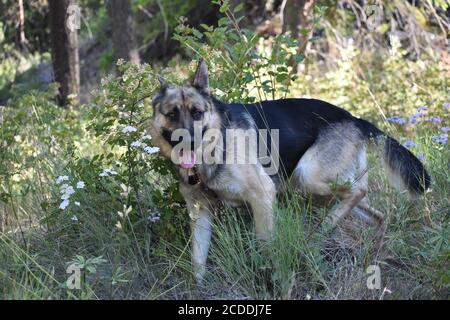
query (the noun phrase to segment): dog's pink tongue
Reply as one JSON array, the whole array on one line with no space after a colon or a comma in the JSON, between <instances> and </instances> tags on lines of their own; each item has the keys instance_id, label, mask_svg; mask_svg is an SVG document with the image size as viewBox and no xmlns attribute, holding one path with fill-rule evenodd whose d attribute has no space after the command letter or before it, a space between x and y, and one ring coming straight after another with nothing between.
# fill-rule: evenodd
<instances>
[{"instance_id":1,"label":"dog's pink tongue","mask_svg":"<svg viewBox=\"0 0 450 320\"><path fill-rule=\"evenodd\" d=\"M190 169L194 167L196 161L196 157L195 152L191 151L189 152L185 152L181 151L180 154L180 166L185 169Z\"/></svg>"}]
</instances>

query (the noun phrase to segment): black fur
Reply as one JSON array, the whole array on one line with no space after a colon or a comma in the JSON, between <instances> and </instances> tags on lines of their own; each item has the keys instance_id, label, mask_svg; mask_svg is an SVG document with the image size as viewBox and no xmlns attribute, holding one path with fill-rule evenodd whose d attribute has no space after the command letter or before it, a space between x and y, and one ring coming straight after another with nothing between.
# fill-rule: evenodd
<instances>
[{"instance_id":1,"label":"black fur","mask_svg":"<svg viewBox=\"0 0 450 320\"><path fill-rule=\"evenodd\" d=\"M259 103L251 104L226 104L214 99L214 104L221 114L225 122L245 122L246 116L250 116L254 121L258 129L279 129L279 137L280 173L287 178L291 175L301 157L306 151L316 140L320 131L331 124L346 121L352 121L354 118L350 113L344 110L323 101L312 99L286 99L270 101L263 101ZM248 124L239 124L239 127L248 127ZM271 151L270 140L268 140L269 148Z\"/></svg>"},{"instance_id":2,"label":"black fur","mask_svg":"<svg viewBox=\"0 0 450 320\"><path fill-rule=\"evenodd\" d=\"M385 137L384 155L390 168L399 173L409 190L416 193L422 193L429 187L431 180L423 165L413 154L394 139L387 136L380 130L368 121L354 117L347 111L326 102L314 99L285 99L270 101L264 101L252 104L226 104L212 97L212 102L221 115L226 128L233 123L237 124L241 129L249 126L246 120L248 115L252 118L258 129L275 128L279 129L279 150L281 165L280 169L282 176L289 177L292 173L301 157L316 140L320 132L331 124L349 121L353 123L358 127L362 134L366 139ZM268 141L270 150L270 141Z\"/></svg>"},{"instance_id":3,"label":"black fur","mask_svg":"<svg viewBox=\"0 0 450 320\"><path fill-rule=\"evenodd\" d=\"M391 169L399 174L409 190L417 194L422 193L428 189L431 183L431 179L423 165L410 151L394 139L388 136L368 121L361 119L357 119L357 124L360 129L367 138L373 137L378 144L380 141L384 141L384 156L387 163Z\"/></svg>"}]
</instances>

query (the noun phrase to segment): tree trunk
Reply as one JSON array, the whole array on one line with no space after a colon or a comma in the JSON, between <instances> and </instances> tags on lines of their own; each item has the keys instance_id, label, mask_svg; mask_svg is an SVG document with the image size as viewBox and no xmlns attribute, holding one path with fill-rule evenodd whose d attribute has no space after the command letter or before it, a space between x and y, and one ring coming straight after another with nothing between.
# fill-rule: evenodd
<instances>
[{"instance_id":1,"label":"tree trunk","mask_svg":"<svg viewBox=\"0 0 450 320\"><path fill-rule=\"evenodd\" d=\"M298 39L301 13L303 10L305 0L285 0L283 11L282 13L283 17L283 33L290 31L293 38Z\"/></svg>"},{"instance_id":2,"label":"tree trunk","mask_svg":"<svg viewBox=\"0 0 450 320\"><path fill-rule=\"evenodd\" d=\"M17 30L18 34L17 37L18 47L19 45L21 51L25 50L27 46L27 41L25 35L25 20L24 13L23 0L18 0L17 3Z\"/></svg>"},{"instance_id":3,"label":"tree trunk","mask_svg":"<svg viewBox=\"0 0 450 320\"><path fill-rule=\"evenodd\" d=\"M266 4L267 0L248 0L244 1L238 0L230 0L230 6L232 10L239 5L243 3L243 10L237 13L234 13L236 17L244 17L240 22L240 26L246 28L258 25L266 18Z\"/></svg>"},{"instance_id":4,"label":"tree trunk","mask_svg":"<svg viewBox=\"0 0 450 320\"><path fill-rule=\"evenodd\" d=\"M299 40L304 40L300 32L300 30L308 27L310 13L314 5L315 0L284 0L283 21L283 32L290 31L293 37Z\"/></svg>"},{"instance_id":5,"label":"tree trunk","mask_svg":"<svg viewBox=\"0 0 450 320\"><path fill-rule=\"evenodd\" d=\"M112 29L112 40L114 56L116 60L120 58L135 63L139 63L140 61L139 55L133 31L133 23L131 7L129 0L107 0L106 5L109 18Z\"/></svg>"},{"instance_id":6,"label":"tree trunk","mask_svg":"<svg viewBox=\"0 0 450 320\"><path fill-rule=\"evenodd\" d=\"M63 106L67 104L68 95L73 94L78 96L79 92L80 82L78 43L77 30L78 26L73 22L79 17L74 16L78 13L68 12L68 7L72 5L76 5L76 0L49 0L50 29L50 33L52 52L52 61L55 81L60 84L58 101L59 105Z\"/></svg>"},{"instance_id":7,"label":"tree trunk","mask_svg":"<svg viewBox=\"0 0 450 320\"><path fill-rule=\"evenodd\" d=\"M282 13L283 33L289 31L291 32L291 36L299 41L299 45L298 52L303 52L305 56L310 46L308 40L311 34L312 30L309 30L308 34L304 35L302 31L308 28L308 25L310 21L310 14L314 6L315 0L284 0L282 6ZM288 64L292 66L295 64L294 61L289 61Z\"/></svg>"}]
</instances>

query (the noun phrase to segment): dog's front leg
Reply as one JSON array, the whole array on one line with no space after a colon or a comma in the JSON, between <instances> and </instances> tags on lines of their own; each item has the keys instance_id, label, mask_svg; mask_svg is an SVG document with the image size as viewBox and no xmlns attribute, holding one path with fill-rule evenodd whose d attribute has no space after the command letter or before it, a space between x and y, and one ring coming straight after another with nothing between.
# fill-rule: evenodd
<instances>
[{"instance_id":1,"label":"dog's front leg","mask_svg":"<svg viewBox=\"0 0 450 320\"><path fill-rule=\"evenodd\" d=\"M256 234L258 239L263 240L268 240L272 233L274 225L273 216L273 209L272 202L267 201L263 201L260 199L253 199L250 203L252 210L255 224L255 228Z\"/></svg>"},{"instance_id":2,"label":"dog's front leg","mask_svg":"<svg viewBox=\"0 0 450 320\"><path fill-rule=\"evenodd\" d=\"M211 215L209 211L203 208L194 208L190 211L191 221L192 257L195 276L198 284L202 282L206 269L206 262L211 239Z\"/></svg>"},{"instance_id":3,"label":"dog's front leg","mask_svg":"<svg viewBox=\"0 0 450 320\"><path fill-rule=\"evenodd\" d=\"M276 196L276 190L274 185L270 177L266 176L260 176L260 184L252 186L253 192L248 200L252 209L255 225L255 229L257 237L262 240L268 240L272 234L274 226L273 209L274 204Z\"/></svg>"}]
</instances>

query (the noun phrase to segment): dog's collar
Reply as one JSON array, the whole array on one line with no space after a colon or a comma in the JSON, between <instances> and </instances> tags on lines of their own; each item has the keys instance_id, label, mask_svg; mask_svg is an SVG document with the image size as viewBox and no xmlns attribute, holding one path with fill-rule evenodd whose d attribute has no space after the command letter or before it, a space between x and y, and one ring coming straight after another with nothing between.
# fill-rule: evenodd
<instances>
[{"instance_id":1,"label":"dog's collar","mask_svg":"<svg viewBox=\"0 0 450 320\"><path fill-rule=\"evenodd\" d=\"M196 185L200 183L200 178L198 174L197 168L195 165L192 169L188 169L188 183L191 185Z\"/></svg>"},{"instance_id":2,"label":"dog's collar","mask_svg":"<svg viewBox=\"0 0 450 320\"><path fill-rule=\"evenodd\" d=\"M206 192L213 197L217 199L218 199L218 197L216 193L208 187L205 183L201 181L200 176L198 173L197 165L196 167L195 165L192 169L188 169L188 181L189 185L194 186L200 186L203 191Z\"/></svg>"}]
</instances>

